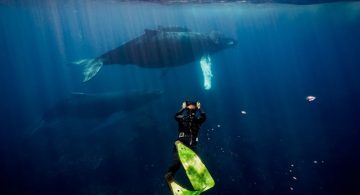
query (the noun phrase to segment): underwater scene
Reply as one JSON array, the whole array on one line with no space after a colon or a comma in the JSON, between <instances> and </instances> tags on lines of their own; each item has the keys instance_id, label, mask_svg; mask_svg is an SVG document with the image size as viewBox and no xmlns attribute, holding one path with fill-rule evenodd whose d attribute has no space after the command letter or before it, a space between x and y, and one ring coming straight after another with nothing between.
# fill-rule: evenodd
<instances>
[{"instance_id":1,"label":"underwater scene","mask_svg":"<svg viewBox=\"0 0 360 195\"><path fill-rule=\"evenodd\" d=\"M295 194L300 195L360 195L360 1L310 0L200 1L127 1L105 0L64 1L26 0L0 0L0 7L0 101L0 195L168 195L172 194L265 195Z\"/></svg>"}]
</instances>

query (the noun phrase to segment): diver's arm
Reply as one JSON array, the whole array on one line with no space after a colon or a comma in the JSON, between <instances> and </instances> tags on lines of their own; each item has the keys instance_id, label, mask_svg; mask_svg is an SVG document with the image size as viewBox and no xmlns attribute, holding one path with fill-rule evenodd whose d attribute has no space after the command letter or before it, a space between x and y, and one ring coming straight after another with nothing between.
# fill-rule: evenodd
<instances>
[{"instance_id":1,"label":"diver's arm","mask_svg":"<svg viewBox=\"0 0 360 195\"><path fill-rule=\"evenodd\" d=\"M177 121L181 119L183 117L182 114L183 113L185 109L183 108L181 108L175 115L175 120L177 120Z\"/></svg>"},{"instance_id":2,"label":"diver's arm","mask_svg":"<svg viewBox=\"0 0 360 195\"><path fill-rule=\"evenodd\" d=\"M181 108L175 115L175 116L180 115L182 114L185 109Z\"/></svg>"},{"instance_id":3,"label":"diver's arm","mask_svg":"<svg viewBox=\"0 0 360 195\"><path fill-rule=\"evenodd\" d=\"M203 123L206 119L206 114L202 109L198 109L198 111L200 114L199 118L198 116L199 123Z\"/></svg>"},{"instance_id":4,"label":"diver's arm","mask_svg":"<svg viewBox=\"0 0 360 195\"><path fill-rule=\"evenodd\" d=\"M200 124L204 122L206 120L206 116L205 112L201 109L201 104L198 100L196 103L197 110L200 114L199 118L198 116L198 121Z\"/></svg>"},{"instance_id":5,"label":"diver's arm","mask_svg":"<svg viewBox=\"0 0 360 195\"><path fill-rule=\"evenodd\" d=\"M178 121L182 118L183 118L182 114L185 109L180 109L175 115L175 120Z\"/></svg>"}]
</instances>

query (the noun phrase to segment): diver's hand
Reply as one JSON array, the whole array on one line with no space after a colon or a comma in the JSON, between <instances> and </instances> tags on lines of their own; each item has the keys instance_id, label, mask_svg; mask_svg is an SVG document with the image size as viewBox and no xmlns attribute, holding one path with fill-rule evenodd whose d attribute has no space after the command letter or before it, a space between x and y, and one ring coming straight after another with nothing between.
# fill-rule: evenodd
<instances>
[{"instance_id":1,"label":"diver's hand","mask_svg":"<svg viewBox=\"0 0 360 195\"><path fill-rule=\"evenodd\" d=\"M197 109L201 109L201 105L199 101L197 101L196 104Z\"/></svg>"},{"instance_id":2,"label":"diver's hand","mask_svg":"<svg viewBox=\"0 0 360 195\"><path fill-rule=\"evenodd\" d=\"M183 102L182 105L182 109L185 109L186 107L186 102Z\"/></svg>"}]
</instances>

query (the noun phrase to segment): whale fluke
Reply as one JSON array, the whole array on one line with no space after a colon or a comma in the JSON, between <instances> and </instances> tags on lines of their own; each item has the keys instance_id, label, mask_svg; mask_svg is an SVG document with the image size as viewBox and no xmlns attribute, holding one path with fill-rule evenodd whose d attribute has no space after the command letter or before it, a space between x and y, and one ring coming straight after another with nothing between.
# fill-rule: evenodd
<instances>
[{"instance_id":1,"label":"whale fluke","mask_svg":"<svg viewBox=\"0 0 360 195\"><path fill-rule=\"evenodd\" d=\"M84 77L83 82L85 82L89 80L95 76L99 71L103 65L103 61L102 60L97 58L98 59L84 59L73 62L71 63L73 64L82 66L83 70L83 73Z\"/></svg>"}]
</instances>

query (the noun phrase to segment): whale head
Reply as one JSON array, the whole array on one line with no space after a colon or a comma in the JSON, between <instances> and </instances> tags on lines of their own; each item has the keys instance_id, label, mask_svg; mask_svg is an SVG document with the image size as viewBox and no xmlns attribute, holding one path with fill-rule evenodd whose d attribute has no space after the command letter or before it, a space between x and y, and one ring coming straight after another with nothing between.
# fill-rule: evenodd
<instances>
[{"instance_id":1,"label":"whale head","mask_svg":"<svg viewBox=\"0 0 360 195\"><path fill-rule=\"evenodd\" d=\"M215 31L211 31L213 32L209 33L209 37L211 41L213 48L215 52L218 51L228 48L235 47L238 43L235 39L227 37L220 33Z\"/></svg>"}]
</instances>

